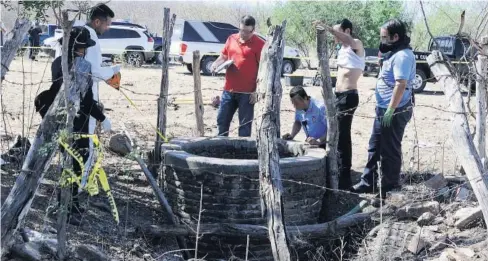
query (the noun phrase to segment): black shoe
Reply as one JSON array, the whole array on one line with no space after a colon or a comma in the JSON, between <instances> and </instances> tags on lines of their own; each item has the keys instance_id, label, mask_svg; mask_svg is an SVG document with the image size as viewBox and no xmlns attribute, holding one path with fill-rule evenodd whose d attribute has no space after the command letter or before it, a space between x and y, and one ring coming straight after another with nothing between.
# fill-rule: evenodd
<instances>
[{"instance_id":1,"label":"black shoe","mask_svg":"<svg viewBox=\"0 0 488 261\"><path fill-rule=\"evenodd\" d=\"M373 193L378 190L373 186L370 185L363 181L360 181L360 182L350 188L350 190L351 192L360 194L367 193Z\"/></svg>"}]
</instances>

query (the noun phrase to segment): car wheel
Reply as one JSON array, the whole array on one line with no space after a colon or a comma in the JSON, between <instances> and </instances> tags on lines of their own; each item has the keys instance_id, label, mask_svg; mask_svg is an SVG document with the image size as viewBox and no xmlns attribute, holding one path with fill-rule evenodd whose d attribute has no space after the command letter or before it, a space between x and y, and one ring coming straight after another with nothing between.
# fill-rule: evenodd
<instances>
[{"instance_id":1,"label":"car wheel","mask_svg":"<svg viewBox=\"0 0 488 261\"><path fill-rule=\"evenodd\" d=\"M294 67L294 63L292 61L288 60L283 60L282 69L282 77L285 74L289 74L293 73L295 68Z\"/></svg>"},{"instance_id":2,"label":"car wheel","mask_svg":"<svg viewBox=\"0 0 488 261\"><path fill-rule=\"evenodd\" d=\"M163 49L159 48L155 50L156 52L155 61L156 59L156 64L162 64L162 50Z\"/></svg>"},{"instance_id":3,"label":"car wheel","mask_svg":"<svg viewBox=\"0 0 488 261\"><path fill-rule=\"evenodd\" d=\"M203 74L206 75L211 75L212 73L211 67L213 63L216 59L216 57L211 56L207 56L205 57L204 57L201 63L201 69Z\"/></svg>"},{"instance_id":4,"label":"car wheel","mask_svg":"<svg viewBox=\"0 0 488 261\"><path fill-rule=\"evenodd\" d=\"M425 74L422 70L418 69L417 68L415 78L412 85L414 93L421 93L424 89L426 85L427 81L426 83L427 78Z\"/></svg>"},{"instance_id":5,"label":"car wheel","mask_svg":"<svg viewBox=\"0 0 488 261\"><path fill-rule=\"evenodd\" d=\"M186 66L187 70L191 73L193 73L193 71L192 64L186 64Z\"/></svg>"},{"instance_id":6,"label":"car wheel","mask_svg":"<svg viewBox=\"0 0 488 261\"><path fill-rule=\"evenodd\" d=\"M126 56L126 58L127 64L128 64L135 67L141 67L144 62L144 54L141 52L139 52L129 51Z\"/></svg>"}]
</instances>

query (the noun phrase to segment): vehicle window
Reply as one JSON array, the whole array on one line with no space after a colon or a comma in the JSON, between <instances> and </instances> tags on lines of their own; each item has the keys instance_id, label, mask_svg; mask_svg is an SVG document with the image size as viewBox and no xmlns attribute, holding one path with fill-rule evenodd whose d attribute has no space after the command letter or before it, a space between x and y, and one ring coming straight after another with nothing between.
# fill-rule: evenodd
<instances>
[{"instance_id":1,"label":"vehicle window","mask_svg":"<svg viewBox=\"0 0 488 261\"><path fill-rule=\"evenodd\" d=\"M111 28L105 32L101 35L98 37L101 39L108 39L123 38L123 30L119 29Z\"/></svg>"},{"instance_id":2,"label":"vehicle window","mask_svg":"<svg viewBox=\"0 0 488 261\"><path fill-rule=\"evenodd\" d=\"M185 21L184 26L182 41L195 42L202 42L204 41L202 37L200 35L189 23Z\"/></svg>"},{"instance_id":3,"label":"vehicle window","mask_svg":"<svg viewBox=\"0 0 488 261\"><path fill-rule=\"evenodd\" d=\"M172 41L178 41L182 40L182 34L183 24L179 23L175 24L173 30Z\"/></svg>"},{"instance_id":4,"label":"vehicle window","mask_svg":"<svg viewBox=\"0 0 488 261\"><path fill-rule=\"evenodd\" d=\"M221 43L225 43L228 37L233 34L237 33L239 31L238 28L230 24L225 23L211 22L204 22L204 24L210 31Z\"/></svg>"},{"instance_id":5,"label":"vehicle window","mask_svg":"<svg viewBox=\"0 0 488 261\"><path fill-rule=\"evenodd\" d=\"M126 38L139 38L141 37L139 33L135 31L131 30L124 30L125 39Z\"/></svg>"},{"instance_id":6,"label":"vehicle window","mask_svg":"<svg viewBox=\"0 0 488 261\"><path fill-rule=\"evenodd\" d=\"M140 36L136 31L123 29L113 28L111 28L103 34L98 37L101 39L110 39L129 38L140 38Z\"/></svg>"},{"instance_id":7,"label":"vehicle window","mask_svg":"<svg viewBox=\"0 0 488 261\"><path fill-rule=\"evenodd\" d=\"M142 32L149 38L153 38L152 34L151 34L147 31Z\"/></svg>"},{"instance_id":8,"label":"vehicle window","mask_svg":"<svg viewBox=\"0 0 488 261\"><path fill-rule=\"evenodd\" d=\"M430 50L432 51L435 50L439 50L439 49L443 52L448 54L452 54L454 49L454 43L453 38L449 37L438 37L440 38L436 38L436 42L439 44L440 48L438 48L434 41L432 41Z\"/></svg>"},{"instance_id":9,"label":"vehicle window","mask_svg":"<svg viewBox=\"0 0 488 261\"><path fill-rule=\"evenodd\" d=\"M466 58L469 58L473 56L474 54L474 52L471 47L470 49L470 44L469 40L465 39L458 39L456 45L456 56L461 57L465 55L466 55Z\"/></svg>"}]
</instances>

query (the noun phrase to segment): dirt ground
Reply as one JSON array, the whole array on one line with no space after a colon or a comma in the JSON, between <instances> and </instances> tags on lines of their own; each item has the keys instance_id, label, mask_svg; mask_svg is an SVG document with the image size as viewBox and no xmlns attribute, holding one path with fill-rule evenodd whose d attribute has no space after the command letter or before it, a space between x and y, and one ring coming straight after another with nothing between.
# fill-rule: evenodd
<instances>
[{"instance_id":1,"label":"dirt ground","mask_svg":"<svg viewBox=\"0 0 488 261\"><path fill-rule=\"evenodd\" d=\"M136 227L164 222L163 214L148 184L135 163L105 150L104 166L109 176L120 215L120 225L116 225L108 212L92 208L85 214L86 224L80 227L69 226L71 243L89 243L97 245L112 257L118 260L140 260L136 257L128 258L130 250L137 243L156 260L169 260L172 254L161 257L165 252L176 248L175 243L170 240L154 247L134 232ZM408 125L403 141L403 170L435 173L454 174L457 161L450 142L450 116L445 99L439 85L428 83L424 93L416 95L417 104L414 110L414 116ZM133 68L123 67L122 72L122 86L141 112L133 108L120 92L103 83L100 87L100 99L103 103L111 120L115 131L126 129L136 141L141 150L147 151L153 148L156 135L151 125L156 126L157 106L156 102L160 87L161 69L155 65L142 68ZM44 58L34 62L17 58L12 64L2 87L6 132L2 118L2 153L6 149L9 141L5 132L10 136L23 134L33 137L40 123L40 116L34 112L33 102L35 94L50 87L50 62ZM171 104L168 109L167 133L169 137L195 136L196 125L193 101L193 76L187 72L185 66L171 65L169 72L169 91ZM373 122L375 101L374 88L376 79L371 77L362 77L359 81L360 104L355 114L352 130L353 144L353 168L356 174L361 173L367 159L367 148ZM54 187L56 176L49 173L39 190L25 226L41 231L54 226L55 219L46 214L47 205L55 203ZM202 76L202 90L204 102L209 102L212 96L219 95L224 84L223 74L218 76ZM294 118L293 109L287 94L291 87L286 86L283 78L283 92L281 120L281 133L290 132ZM213 136L217 134L216 122L217 110L207 104L204 114L206 136ZM2 171L1 194L2 204L15 181L15 173ZM320 87L307 87L306 90L312 98L322 99ZM237 115L231 127L231 136L237 136ZM104 196L93 198L94 202L107 202ZM307 76L313 76L316 71L300 71ZM110 135L104 134L101 138L106 144ZM296 139L303 140L305 136L301 132ZM418 147L413 150L416 137L418 141Z\"/></svg>"}]
</instances>

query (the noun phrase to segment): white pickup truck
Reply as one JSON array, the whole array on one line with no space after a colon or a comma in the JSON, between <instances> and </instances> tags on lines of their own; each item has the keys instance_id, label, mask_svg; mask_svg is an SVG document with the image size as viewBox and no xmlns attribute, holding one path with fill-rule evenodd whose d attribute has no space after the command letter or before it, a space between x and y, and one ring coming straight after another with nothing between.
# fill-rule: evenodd
<instances>
[{"instance_id":1,"label":"white pickup truck","mask_svg":"<svg viewBox=\"0 0 488 261\"><path fill-rule=\"evenodd\" d=\"M221 53L227 39L230 35L238 32L238 28L228 23L197 21L177 19L174 26L172 40L171 38L170 56L177 62L184 64L191 73L192 71L193 51L199 50L201 55L201 69L203 74L211 74L211 65ZM282 74L291 74L300 67L301 62L299 52L296 48L285 46L283 63L282 68ZM258 34L256 35L265 40L263 35Z\"/></svg>"}]
</instances>

